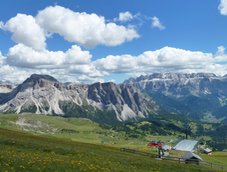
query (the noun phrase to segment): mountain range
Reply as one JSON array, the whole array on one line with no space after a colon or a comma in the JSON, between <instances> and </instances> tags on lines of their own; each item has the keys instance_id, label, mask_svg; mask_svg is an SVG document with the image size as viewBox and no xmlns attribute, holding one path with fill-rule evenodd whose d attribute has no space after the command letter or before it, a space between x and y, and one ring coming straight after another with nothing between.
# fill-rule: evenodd
<instances>
[{"instance_id":1,"label":"mountain range","mask_svg":"<svg viewBox=\"0 0 227 172\"><path fill-rule=\"evenodd\" d=\"M183 73L156 73L129 79L120 84L116 84L112 82L87 84L62 83L51 76L34 74L20 84L15 86L11 84L0 83L0 113L31 113L51 115L56 115L68 117L82 117L89 118L95 121L106 123L133 121L148 119L156 119L176 117L186 117L197 120L217 123L227 120L227 76L216 76L215 74L205 73L181 74Z\"/></svg>"}]
</instances>

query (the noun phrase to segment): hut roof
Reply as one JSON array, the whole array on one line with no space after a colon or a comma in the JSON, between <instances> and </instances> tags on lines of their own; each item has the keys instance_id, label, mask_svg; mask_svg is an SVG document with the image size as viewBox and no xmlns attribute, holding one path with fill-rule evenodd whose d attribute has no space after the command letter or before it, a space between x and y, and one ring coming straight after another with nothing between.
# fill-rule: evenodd
<instances>
[{"instance_id":1,"label":"hut roof","mask_svg":"<svg viewBox=\"0 0 227 172\"><path fill-rule=\"evenodd\" d=\"M212 151L212 150L208 148L203 149L203 151L207 153L213 152Z\"/></svg>"},{"instance_id":2,"label":"hut roof","mask_svg":"<svg viewBox=\"0 0 227 172\"><path fill-rule=\"evenodd\" d=\"M202 161L202 158L194 153L190 152L185 153L183 156L182 154L182 159L185 160L196 159L200 161Z\"/></svg>"},{"instance_id":3,"label":"hut roof","mask_svg":"<svg viewBox=\"0 0 227 172\"><path fill-rule=\"evenodd\" d=\"M198 145L198 141L194 140L189 140L183 139L185 140L181 140L179 143L178 142L174 148L176 150L187 151L194 152Z\"/></svg>"}]
</instances>

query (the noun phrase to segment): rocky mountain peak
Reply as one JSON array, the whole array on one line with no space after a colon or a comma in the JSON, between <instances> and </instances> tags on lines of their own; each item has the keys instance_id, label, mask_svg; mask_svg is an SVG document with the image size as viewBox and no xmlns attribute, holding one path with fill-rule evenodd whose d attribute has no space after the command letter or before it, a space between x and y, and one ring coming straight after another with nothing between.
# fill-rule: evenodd
<instances>
[{"instance_id":1,"label":"rocky mountain peak","mask_svg":"<svg viewBox=\"0 0 227 172\"><path fill-rule=\"evenodd\" d=\"M55 83L58 83L58 80L53 77L48 75L33 74L28 78L21 84L20 84L18 88L20 92L21 91L24 90L28 88L32 88L33 86L33 88L38 86L39 87L45 87L43 86Z\"/></svg>"},{"instance_id":2,"label":"rocky mountain peak","mask_svg":"<svg viewBox=\"0 0 227 172\"><path fill-rule=\"evenodd\" d=\"M127 84L135 83L136 82L156 80L175 80L175 81L184 79L188 79L205 78L213 78L218 77L215 74L211 73L154 73L150 75L142 75L136 78L131 78L125 81L124 83Z\"/></svg>"},{"instance_id":3,"label":"rocky mountain peak","mask_svg":"<svg viewBox=\"0 0 227 172\"><path fill-rule=\"evenodd\" d=\"M30 112L40 114L44 114L70 116L77 116L103 119L102 115L107 112L114 119L120 121L135 120L138 118L144 118L151 113L155 112L158 108L151 98L146 97L137 89L131 86L118 85L112 82L102 83L98 82L90 85L78 85L70 83L65 84L59 82L54 78L50 76L33 74L21 84L16 87L13 91L0 97L0 112L13 112L17 113ZM94 113L97 113L97 117L94 117Z\"/></svg>"},{"instance_id":4,"label":"rocky mountain peak","mask_svg":"<svg viewBox=\"0 0 227 172\"><path fill-rule=\"evenodd\" d=\"M102 102L100 103L108 104L113 103L111 104L116 104L121 101L116 97L118 97L120 92L120 88L114 83L110 82L106 83L102 83L98 82L99 83L95 83L89 86L88 93L88 98L93 100L97 102Z\"/></svg>"},{"instance_id":5,"label":"rocky mountain peak","mask_svg":"<svg viewBox=\"0 0 227 172\"><path fill-rule=\"evenodd\" d=\"M29 78L24 81L24 83L33 82L37 82L41 80L44 80L52 82L58 82L58 80L53 77L49 75L44 75L36 74L32 74Z\"/></svg>"},{"instance_id":6,"label":"rocky mountain peak","mask_svg":"<svg viewBox=\"0 0 227 172\"><path fill-rule=\"evenodd\" d=\"M69 116L84 117L99 120L108 120L110 117L109 123L112 120L124 121L131 120L136 120L140 118L146 118L152 115L156 115L159 111L168 112L176 114L190 114L198 119L207 118L207 114L215 115L220 113L220 119L226 113L227 101L227 81L226 77L221 77L211 73L194 73L190 74L176 73L154 73L154 74L132 78L119 85L112 82L102 83L98 82L90 85L81 85L70 83L61 83L51 76L47 75L43 75L33 74L21 84L9 92L4 86L0 95L0 112L8 113L9 112L21 113L28 112L44 114Z\"/></svg>"},{"instance_id":7,"label":"rocky mountain peak","mask_svg":"<svg viewBox=\"0 0 227 172\"><path fill-rule=\"evenodd\" d=\"M127 82L129 80L136 80L153 79L180 79L184 78L186 79L201 78L213 78L220 77L218 76L213 73L154 73L150 75L142 75L136 78L131 78L125 81ZM225 76L227 76L226 74Z\"/></svg>"}]
</instances>

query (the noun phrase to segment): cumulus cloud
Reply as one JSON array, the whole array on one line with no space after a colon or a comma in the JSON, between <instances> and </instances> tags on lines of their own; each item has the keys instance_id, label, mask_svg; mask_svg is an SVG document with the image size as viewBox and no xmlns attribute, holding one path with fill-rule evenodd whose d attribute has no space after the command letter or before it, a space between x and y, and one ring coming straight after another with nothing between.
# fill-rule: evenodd
<instances>
[{"instance_id":1,"label":"cumulus cloud","mask_svg":"<svg viewBox=\"0 0 227 172\"><path fill-rule=\"evenodd\" d=\"M90 14L83 12L75 12L67 8L59 6L50 6L38 12L36 18L30 15L22 14L18 14L14 17L8 20L5 24L0 21L0 28L7 31L12 32L12 40L19 44L23 44L37 50L44 50L46 47L46 38L50 35L54 34L58 34L68 41L82 45L86 47L94 47L98 45L112 46L116 46L140 37L134 27L119 25L113 22L108 22L103 16L99 16L94 13ZM125 14L121 14L121 20L129 20L131 16L129 12Z\"/></svg>"},{"instance_id":2,"label":"cumulus cloud","mask_svg":"<svg viewBox=\"0 0 227 172\"><path fill-rule=\"evenodd\" d=\"M220 0L220 3L218 8L220 12L221 15L227 15L227 0Z\"/></svg>"},{"instance_id":3,"label":"cumulus cloud","mask_svg":"<svg viewBox=\"0 0 227 172\"><path fill-rule=\"evenodd\" d=\"M98 69L104 71L111 73L129 73L134 70L136 70L138 69L137 62L137 57L134 57L130 55L127 55L117 56L110 55L106 57L101 59L98 59L95 63Z\"/></svg>"},{"instance_id":4,"label":"cumulus cloud","mask_svg":"<svg viewBox=\"0 0 227 172\"><path fill-rule=\"evenodd\" d=\"M157 28L161 30L164 30L165 28L165 27L160 21L158 17L154 16L155 17L152 17L151 21L152 19L151 24L153 28Z\"/></svg>"},{"instance_id":5,"label":"cumulus cloud","mask_svg":"<svg viewBox=\"0 0 227 172\"><path fill-rule=\"evenodd\" d=\"M39 66L46 65L57 65L61 64L64 60L64 53L60 51L58 52L53 52L45 50L40 52L33 49L22 44L18 44L13 47L9 49L7 61L10 65L21 67L25 67L32 68Z\"/></svg>"},{"instance_id":6,"label":"cumulus cloud","mask_svg":"<svg viewBox=\"0 0 227 172\"><path fill-rule=\"evenodd\" d=\"M69 72L72 73L81 74L81 76L85 75L85 76L94 78L101 77L102 77L107 74L105 71L103 71L97 70L96 66L92 63L88 64L80 65L71 65L69 68Z\"/></svg>"},{"instance_id":7,"label":"cumulus cloud","mask_svg":"<svg viewBox=\"0 0 227 172\"><path fill-rule=\"evenodd\" d=\"M216 63L217 57L210 53L205 53L198 51L190 51L169 47L165 47L155 51L147 51L137 56L128 55L114 56L111 55L101 59L97 60L95 63L98 69L110 73L125 73L138 75L139 74L148 74L156 72L190 72L188 73L197 72L210 72L212 71L217 74L221 75L227 73L227 69L225 65Z\"/></svg>"},{"instance_id":8,"label":"cumulus cloud","mask_svg":"<svg viewBox=\"0 0 227 172\"><path fill-rule=\"evenodd\" d=\"M7 21L5 25L1 24L2 29L12 32L12 39L17 43L21 43L27 46L29 46L37 50L41 50L45 49L46 45L45 41L46 41L45 35L42 28L36 23L36 21L33 16L29 15L21 14L16 14L18 15L14 17Z\"/></svg>"},{"instance_id":9,"label":"cumulus cloud","mask_svg":"<svg viewBox=\"0 0 227 172\"><path fill-rule=\"evenodd\" d=\"M98 71L91 60L92 56L88 51L83 51L78 45L73 45L71 48L64 52L62 51L47 51L49 50L38 51L22 44L18 44L10 48L6 59L5 60L7 65L2 65L5 67L10 67L10 69L15 71L12 73L17 73L16 70L17 69L24 72L23 76L28 76L33 73L49 74L58 77L62 81L69 81L80 82L84 82L91 83L89 82L99 81L101 77L105 75L105 71Z\"/></svg>"},{"instance_id":10,"label":"cumulus cloud","mask_svg":"<svg viewBox=\"0 0 227 172\"><path fill-rule=\"evenodd\" d=\"M73 45L70 49L66 51L65 56L65 63L68 64L88 64L91 60L92 56L89 51L84 51L78 46L77 45Z\"/></svg>"},{"instance_id":11,"label":"cumulus cloud","mask_svg":"<svg viewBox=\"0 0 227 172\"><path fill-rule=\"evenodd\" d=\"M61 51L50 51L46 50L42 51L38 51L22 44L18 44L13 47L9 49L7 61L10 65L21 67L34 68L58 68L65 65L73 65L77 64L78 65L85 64L89 63L92 56L88 51L82 51L80 47L76 45L73 45L70 49L65 52Z\"/></svg>"},{"instance_id":12,"label":"cumulus cloud","mask_svg":"<svg viewBox=\"0 0 227 172\"><path fill-rule=\"evenodd\" d=\"M98 45L115 46L119 45L125 42L130 41L134 39L139 37L137 31L132 27L127 27L115 24L116 23L107 23L104 17L93 13L91 14L75 12L69 9L59 6L51 6L40 11L36 17L36 20L41 27L47 32L60 34L66 40L72 42L78 43L86 47L93 47Z\"/></svg>"},{"instance_id":13,"label":"cumulus cloud","mask_svg":"<svg viewBox=\"0 0 227 172\"><path fill-rule=\"evenodd\" d=\"M2 66L0 69L1 77L0 75L0 80L4 82L4 81L8 81L14 83L20 83L22 82L32 74L35 72L34 70L29 72L29 71L24 70L20 68L14 67L11 66L6 64L7 65Z\"/></svg>"},{"instance_id":14,"label":"cumulus cloud","mask_svg":"<svg viewBox=\"0 0 227 172\"><path fill-rule=\"evenodd\" d=\"M135 17L128 11L124 12L120 12L118 18L115 18L114 21L116 21L125 22L130 21Z\"/></svg>"},{"instance_id":15,"label":"cumulus cloud","mask_svg":"<svg viewBox=\"0 0 227 172\"><path fill-rule=\"evenodd\" d=\"M6 62L7 57L3 56L0 50L0 81L2 81L19 82L23 81L27 76L30 76L22 69L18 69L15 67L8 65Z\"/></svg>"},{"instance_id":16,"label":"cumulus cloud","mask_svg":"<svg viewBox=\"0 0 227 172\"><path fill-rule=\"evenodd\" d=\"M78 44L87 47L93 47L99 45L112 46L116 46L128 41L130 41L139 37L139 35L133 26L126 27L122 25L118 25L113 22L109 22L102 16L92 13L92 14L76 12L60 6L50 6L38 12L38 14L34 17L30 15L23 14L19 14L5 22L0 21L0 29L11 32L12 34L12 40L17 44L10 48L9 47L8 53L5 57L0 54L0 64L1 68L0 72L1 76L0 79L8 78L13 81L17 81L23 79L33 73L49 74L55 76L63 76L71 81L74 76L79 81L85 81L89 82L102 80L101 77L107 74L105 71L98 70L92 61L92 56L89 51L82 50ZM50 37L48 36L58 34L68 41L77 44L73 46L66 51L51 51L47 49L46 40ZM15 76L15 78L10 76Z\"/></svg>"},{"instance_id":17,"label":"cumulus cloud","mask_svg":"<svg viewBox=\"0 0 227 172\"><path fill-rule=\"evenodd\" d=\"M147 51L135 56L129 54L116 56L110 55L104 58L96 60L92 60L92 56L88 51L84 51L79 47L75 45L65 52L61 51L38 51L26 46L22 44L18 44L9 50L7 57L0 56L0 79L9 78L13 81L15 81L24 79L33 73L49 74L62 81L84 82L88 83L100 81L105 76L117 73L126 74L131 76L135 76L143 74L149 74L157 72L178 72L182 73L211 72L216 74L223 75L227 73L227 55L222 51L218 54L206 53L199 51L192 51L170 47L166 47L153 51Z\"/></svg>"}]
</instances>

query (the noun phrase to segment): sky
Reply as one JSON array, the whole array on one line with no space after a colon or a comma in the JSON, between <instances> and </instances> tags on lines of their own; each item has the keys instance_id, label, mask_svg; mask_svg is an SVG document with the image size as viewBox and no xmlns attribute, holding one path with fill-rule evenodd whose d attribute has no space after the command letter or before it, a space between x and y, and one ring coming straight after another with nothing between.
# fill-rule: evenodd
<instances>
[{"instance_id":1,"label":"sky","mask_svg":"<svg viewBox=\"0 0 227 172\"><path fill-rule=\"evenodd\" d=\"M124 0L124 2L117 0L34 0L4 0L0 2L0 81L8 81L19 83L34 73L51 75L63 82L91 83L96 82L104 82L113 81L119 83L130 77L135 77L159 72L190 73L204 72L209 73L214 73L221 76L227 74L227 54L225 50L227 46L227 0L192 0L188 1L182 0L173 0L169 1L163 0Z\"/></svg>"}]
</instances>

